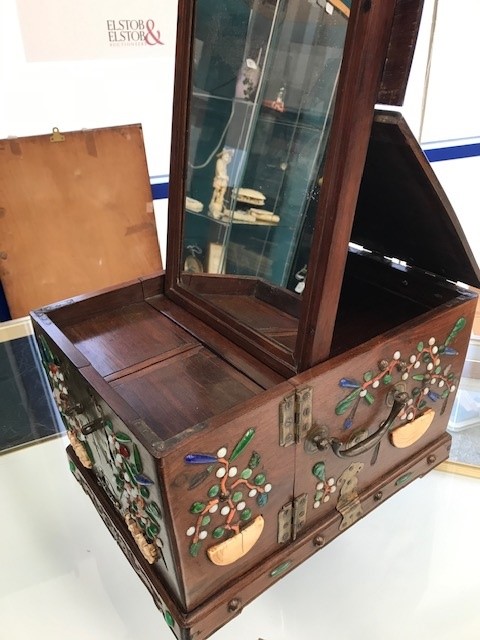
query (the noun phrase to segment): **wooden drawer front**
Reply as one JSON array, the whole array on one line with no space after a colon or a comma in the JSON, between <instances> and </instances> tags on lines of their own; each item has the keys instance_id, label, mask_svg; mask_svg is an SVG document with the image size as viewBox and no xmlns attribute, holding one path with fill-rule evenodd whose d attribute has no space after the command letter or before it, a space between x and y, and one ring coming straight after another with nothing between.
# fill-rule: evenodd
<instances>
[{"instance_id":1,"label":"wooden drawer front","mask_svg":"<svg viewBox=\"0 0 480 640\"><path fill-rule=\"evenodd\" d=\"M88 367L79 370L41 333L38 338L42 359L58 410L65 425L70 442L81 464L93 473L97 482L117 511L125 521L132 536L145 558L174 590L178 595L179 589L170 537L165 521L165 507L157 477L156 462L128 427L90 385L82 373L87 373Z\"/></svg>"},{"instance_id":2,"label":"wooden drawer front","mask_svg":"<svg viewBox=\"0 0 480 640\"><path fill-rule=\"evenodd\" d=\"M334 509L343 516L339 526L342 531L362 515L358 496L376 484L394 469L437 440L446 429L456 389L459 382L470 334L474 300L443 311L434 322L426 321L392 335L383 341L372 341L362 348L338 358L327 368L319 367L299 381L299 390L310 389L312 398L312 419L310 427L297 447L295 495L307 495L305 527L323 518Z\"/></svg>"}]
</instances>

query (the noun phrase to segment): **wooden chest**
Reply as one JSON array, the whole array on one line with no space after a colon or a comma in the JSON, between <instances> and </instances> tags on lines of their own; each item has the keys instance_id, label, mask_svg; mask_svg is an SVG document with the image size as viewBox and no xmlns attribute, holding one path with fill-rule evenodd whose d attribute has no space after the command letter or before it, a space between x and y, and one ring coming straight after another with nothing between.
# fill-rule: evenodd
<instances>
[{"instance_id":1,"label":"wooden chest","mask_svg":"<svg viewBox=\"0 0 480 640\"><path fill-rule=\"evenodd\" d=\"M202 640L231 619L251 600L405 485L428 472L448 456L447 422L465 358L477 298L458 282L479 286L479 273L452 209L402 116L390 111L374 112L375 102L394 104L402 101L420 15L419 1L345 2L180 0L176 83L166 272L52 305L31 313L41 354L71 445L68 450L71 468L178 638Z\"/></svg>"}]
</instances>

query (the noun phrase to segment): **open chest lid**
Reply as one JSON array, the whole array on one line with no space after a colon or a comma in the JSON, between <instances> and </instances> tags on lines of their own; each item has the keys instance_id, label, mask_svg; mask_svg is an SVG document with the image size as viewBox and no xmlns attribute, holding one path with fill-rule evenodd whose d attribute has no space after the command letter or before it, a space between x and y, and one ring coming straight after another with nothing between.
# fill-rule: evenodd
<instances>
[{"instance_id":1,"label":"open chest lid","mask_svg":"<svg viewBox=\"0 0 480 640\"><path fill-rule=\"evenodd\" d=\"M476 287L480 286L480 271L455 213L433 170L402 116L391 112L377 112L374 121L350 240L380 255L405 261L409 265L453 281L459 281Z\"/></svg>"},{"instance_id":2,"label":"open chest lid","mask_svg":"<svg viewBox=\"0 0 480 640\"><path fill-rule=\"evenodd\" d=\"M12 317L24 316L31 310L60 300L148 275L162 269L141 125L124 126L64 133L54 130L54 134L2 140L0 146L0 275Z\"/></svg>"}]
</instances>

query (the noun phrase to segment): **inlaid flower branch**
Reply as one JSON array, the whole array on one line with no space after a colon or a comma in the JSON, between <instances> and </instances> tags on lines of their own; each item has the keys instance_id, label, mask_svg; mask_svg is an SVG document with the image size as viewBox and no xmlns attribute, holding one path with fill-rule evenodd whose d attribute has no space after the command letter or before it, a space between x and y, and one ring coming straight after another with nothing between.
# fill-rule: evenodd
<instances>
[{"instance_id":1,"label":"inlaid flower branch","mask_svg":"<svg viewBox=\"0 0 480 640\"><path fill-rule=\"evenodd\" d=\"M235 535L240 534L243 528L252 518L252 510L247 504L249 500L255 499L260 508L268 503L268 495L272 487L263 471L256 472L261 460L260 455L254 451L243 469L233 464L247 448L255 434L255 429L249 428L237 443L228 457L227 447L220 447L215 454L192 453L185 456L185 462L190 465L208 465L209 473L214 472L217 481L208 488L205 500L192 502L190 513L197 516L195 522L187 529L186 534L191 540L189 550L193 558L198 555L202 542L208 538L210 530L213 540L219 540L228 534ZM217 520L214 527L213 519Z\"/></svg>"},{"instance_id":2,"label":"inlaid flower branch","mask_svg":"<svg viewBox=\"0 0 480 640\"><path fill-rule=\"evenodd\" d=\"M353 425L356 412L361 400L371 406L375 401L375 390L382 386L387 386L411 379L417 384L411 390L405 411L399 416L401 420L412 421L428 406L427 400L434 402L443 400L441 414L444 413L450 394L456 390L458 383L458 376L451 371L451 364L443 366L442 360L444 356L449 357L458 355L458 351L450 345L466 325L466 318L460 317L442 344L438 345L435 337L430 337L426 343L421 341L417 344L415 352L410 354L407 358L403 358L400 351L396 351L390 360L381 360L376 371L372 369L364 373L362 382L351 378L342 378L339 382L339 387L353 390L336 405L335 412L339 416L349 412L343 424L344 429L350 429Z\"/></svg>"}]
</instances>

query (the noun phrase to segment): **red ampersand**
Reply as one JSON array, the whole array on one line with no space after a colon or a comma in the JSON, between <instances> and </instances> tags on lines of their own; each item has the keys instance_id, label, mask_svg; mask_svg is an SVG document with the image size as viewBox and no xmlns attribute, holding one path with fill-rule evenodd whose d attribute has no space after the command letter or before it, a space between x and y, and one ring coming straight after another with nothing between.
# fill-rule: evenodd
<instances>
[{"instance_id":1,"label":"red ampersand","mask_svg":"<svg viewBox=\"0 0 480 640\"><path fill-rule=\"evenodd\" d=\"M158 29L155 34L154 31L155 25L154 20L150 19L146 21L147 33L144 38L146 43L152 46L158 44L162 45L164 44L161 40L161 35Z\"/></svg>"}]
</instances>

